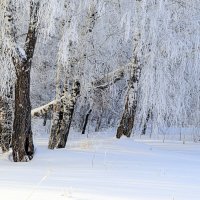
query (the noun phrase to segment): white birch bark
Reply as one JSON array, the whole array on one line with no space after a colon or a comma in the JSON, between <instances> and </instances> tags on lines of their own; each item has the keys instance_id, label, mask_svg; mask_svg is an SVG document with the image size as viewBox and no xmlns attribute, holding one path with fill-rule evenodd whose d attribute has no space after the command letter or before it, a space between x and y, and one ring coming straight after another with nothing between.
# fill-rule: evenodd
<instances>
[{"instance_id":1,"label":"white birch bark","mask_svg":"<svg viewBox=\"0 0 200 200\"><path fill-rule=\"evenodd\" d=\"M130 137L134 126L135 125L136 115L137 108L139 95L138 94L139 83L142 67L141 61L142 47L142 36L143 32L142 28L142 23L144 19L143 13L143 1L136 1L135 6L135 30L133 40L134 40L133 57L132 65L130 68L130 77L128 81L128 86L125 101L124 111L118 127L116 137L119 138L123 135Z\"/></svg>"}]
</instances>

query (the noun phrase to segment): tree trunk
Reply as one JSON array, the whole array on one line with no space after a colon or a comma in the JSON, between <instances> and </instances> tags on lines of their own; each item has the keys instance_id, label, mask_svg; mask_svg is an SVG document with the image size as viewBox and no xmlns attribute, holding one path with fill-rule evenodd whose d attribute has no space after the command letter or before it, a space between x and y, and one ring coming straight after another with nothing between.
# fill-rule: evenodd
<instances>
[{"instance_id":1,"label":"tree trunk","mask_svg":"<svg viewBox=\"0 0 200 200\"><path fill-rule=\"evenodd\" d=\"M57 102L55 106L54 105L54 110L52 123L50 135L48 148L50 149L54 149L57 145L59 138L61 122L63 118L63 112L61 110L61 102Z\"/></svg>"},{"instance_id":2,"label":"tree trunk","mask_svg":"<svg viewBox=\"0 0 200 200\"><path fill-rule=\"evenodd\" d=\"M89 117L92 111L92 109L90 109L86 115L84 122L83 129L82 130L82 134L85 134L86 129L88 122Z\"/></svg>"},{"instance_id":3,"label":"tree trunk","mask_svg":"<svg viewBox=\"0 0 200 200\"><path fill-rule=\"evenodd\" d=\"M139 0L135 2L135 19L136 23L134 29L135 29L133 35L134 35L133 42L133 60L132 65L130 69L130 78L128 86L126 100L125 105L124 112L121 119L120 124L117 130L117 134L116 137L119 138L123 135L130 137L133 129L136 117L136 113L138 101L138 89L139 81L141 73L142 63L141 56L144 52L142 51L142 47L143 43L141 41L142 35L141 35L144 29L143 25L141 22L144 17L143 14L143 8L142 4L143 1Z\"/></svg>"},{"instance_id":4,"label":"tree trunk","mask_svg":"<svg viewBox=\"0 0 200 200\"><path fill-rule=\"evenodd\" d=\"M72 118L76 102L80 93L80 83L77 81L75 81L73 85L71 94L67 96L68 90L65 84L64 90L64 94L65 98L64 98L60 101L62 102L57 104L58 107L55 110L55 112L53 118L53 123L52 125L48 149L61 148L65 148L72 120Z\"/></svg>"},{"instance_id":5,"label":"tree trunk","mask_svg":"<svg viewBox=\"0 0 200 200\"><path fill-rule=\"evenodd\" d=\"M45 113L44 116L43 126L46 126L48 115L49 114Z\"/></svg>"},{"instance_id":6,"label":"tree trunk","mask_svg":"<svg viewBox=\"0 0 200 200\"><path fill-rule=\"evenodd\" d=\"M13 63L15 67L16 72L15 95L15 105L14 120L12 140L13 158L15 162L27 161L33 159L34 149L31 126L31 113L30 90L30 75L33 56L37 39L38 17L39 5L40 5L39 1L37 2L30 0L30 15L28 31L26 37L24 48L18 47L16 44L16 54L13 58ZM12 29L11 28L10 34L16 43L16 28L12 16L13 12L13 8L11 6L10 12L10 16L11 16L10 20ZM12 3L9 4L12 5Z\"/></svg>"},{"instance_id":7,"label":"tree trunk","mask_svg":"<svg viewBox=\"0 0 200 200\"><path fill-rule=\"evenodd\" d=\"M58 143L57 148L65 148L68 137L71 124L74 111L77 100L80 93L80 83L78 81L74 81L71 94L69 98L65 100L63 100L63 110L64 110L63 114L63 118L60 129L60 137Z\"/></svg>"},{"instance_id":8,"label":"tree trunk","mask_svg":"<svg viewBox=\"0 0 200 200\"><path fill-rule=\"evenodd\" d=\"M95 132L99 132L101 125L103 113L103 110L99 111L101 112L97 119L95 130Z\"/></svg>"},{"instance_id":9,"label":"tree trunk","mask_svg":"<svg viewBox=\"0 0 200 200\"><path fill-rule=\"evenodd\" d=\"M138 102L132 102L133 94L133 87L129 88L127 96L126 101L124 112L120 122L120 124L117 130L117 134L116 137L119 138L123 135L130 137L134 124L135 115L136 107L136 103ZM133 104L133 106L130 105Z\"/></svg>"},{"instance_id":10,"label":"tree trunk","mask_svg":"<svg viewBox=\"0 0 200 200\"><path fill-rule=\"evenodd\" d=\"M15 105L14 120L13 133L12 140L13 156L13 160L16 162L27 161L32 159L33 157L34 152L34 148L32 136L31 123L31 112L30 91L30 62L28 62L26 67L22 66L18 67L18 69L22 69L23 70L19 70L17 74L17 78L15 88Z\"/></svg>"},{"instance_id":11,"label":"tree trunk","mask_svg":"<svg viewBox=\"0 0 200 200\"><path fill-rule=\"evenodd\" d=\"M137 58L135 58L133 67L132 72L131 78L129 81L129 83L127 93L125 106L124 110L120 123L119 128L118 126L116 137L119 138L123 135L130 137L133 129L136 116L137 105L138 101L138 86L141 70L139 65L138 67L138 63Z\"/></svg>"},{"instance_id":12,"label":"tree trunk","mask_svg":"<svg viewBox=\"0 0 200 200\"><path fill-rule=\"evenodd\" d=\"M147 124L151 116L151 111L149 108L148 112L144 125L141 135L145 135L146 134Z\"/></svg>"}]
</instances>

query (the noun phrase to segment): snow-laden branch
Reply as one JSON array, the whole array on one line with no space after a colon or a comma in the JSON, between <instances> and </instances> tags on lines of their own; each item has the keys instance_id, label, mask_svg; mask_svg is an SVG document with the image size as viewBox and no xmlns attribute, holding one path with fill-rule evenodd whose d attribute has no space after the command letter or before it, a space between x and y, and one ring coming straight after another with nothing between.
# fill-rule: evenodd
<instances>
[{"instance_id":1,"label":"snow-laden branch","mask_svg":"<svg viewBox=\"0 0 200 200\"><path fill-rule=\"evenodd\" d=\"M37 117L43 116L45 114L51 111L55 106L56 105L58 104L56 103L62 102L60 101L68 97L64 96L59 99L54 100L50 102L49 103L34 109L31 111L31 116L34 117L34 116Z\"/></svg>"},{"instance_id":2,"label":"snow-laden branch","mask_svg":"<svg viewBox=\"0 0 200 200\"><path fill-rule=\"evenodd\" d=\"M31 116L34 117L34 116L38 117L43 115L53 109L53 107L57 102L57 100L54 100L52 101L47 104L34 109L31 111Z\"/></svg>"},{"instance_id":3,"label":"snow-laden branch","mask_svg":"<svg viewBox=\"0 0 200 200\"><path fill-rule=\"evenodd\" d=\"M118 69L109 73L97 80L92 82L93 89L106 89L106 88L120 80L122 80L125 76L128 68L129 69L131 67L131 63L130 63L126 65L118 68Z\"/></svg>"},{"instance_id":4,"label":"snow-laden branch","mask_svg":"<svg viewBox=\"0 0 200 200\"><path fill-rule=\"evenodd\" d=\"M105 76L91 83L92 86L93 84L93 89L105 89L111 85L124 78L127 72L127 70L131 65L131 63L130 63L125 66L119 68L115 71L109 73ZM63 96L59 99L57 99L50 102L49 103L37 108L33 109L31 112L32 117L36 116L37 117L43 116L46 112L47 113L53 109L56 104L60 102L64 99L68 97L64 96Z\"/></svg>"}]
</instances>

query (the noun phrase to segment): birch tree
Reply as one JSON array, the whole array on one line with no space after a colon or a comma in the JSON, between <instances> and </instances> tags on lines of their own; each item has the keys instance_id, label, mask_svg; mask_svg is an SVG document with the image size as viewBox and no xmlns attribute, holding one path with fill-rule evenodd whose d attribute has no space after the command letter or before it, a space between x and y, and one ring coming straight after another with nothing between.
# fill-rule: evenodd
<instances>
[{"instance_id":1,"label":"birch tree","mask_svg":"<svg viewBox=\"0 0 200 200\"><path fill-rule=\"evenodd\" d=\"M4 82L1 87L3 92L10 84L13 88L14 94L14 115L13 130L12 139L13 159L15 162L31 160L33 157L34 149L31 126L31 113L30 90L30 76L33 56L38 36L39 18L39 10L42 3L42 8L48 8L45 2L36 1L32 0L26 2L20 1L9 0L1 3L1 8L3 15L2 21L1 22L2 26L1 35L3 35L2 40L7 40L4 45L1 40L2 47L1 50L3 55L2 62L1 70L3 74L8 72L5 77L9 81L3 80ZM22 30L29 29L23 35L25 40L22 48L19 44L18 36L19 32L18 24L22 26ZM25 25L26 20L22 17L26 16L26 15L19 16L23 9L25 9L24 13L29 15L29 20L27 20L27 25ZM3 121L6 123L9 123L9 117ZM4 73L2 70L7 67ZM8 62L8 66L4 65ZM6 148L8 151L8 144ZM8 82L12 79L11 83Z\"/></svg>"},{"instance_id":2,"label":"birch tree","mask_svg":"<svg viewBox=\"0 0 200 200\"><path fill-rule=\"evenodd\" d=\"M31 1L30 4L30 20L24 48L24 56L21 52L19 55L20 60L14 58L14 64L16 72L15 95L15 106L14 123L13 128L14 132L12 138L13 159L15 162L19 161L23 161L27 160L32 159L34 152L34 148L32 135L31 124L31 113L30 90L30 79L31 65L34 53L35 46L37 41L37 28L38 18L39 2L35 2Z\"/></svg>"},{"instance_id":3,"label":"birch tree","mask_svg":"<svg viewBox=\"0 0 200 200\"><path fill-rule=\"evenodd\" d=\"M142 51L142 39L143 29L142 25L145 25L141 22L145 19L142 15L144 13L143 8L143 2L139 1L136 1L135 4L135 27L133 40L134 40L133 58L132 65L129 70L130 77L128 81L128 85L125 103L124 111L119 125L117 130L117 134L116 137L119 138L123 135L130 137L133 128L135 124L137 107L139 95L138 94L138 88L142 67L142 58L141 56L143 52Z\"/></svg>"},{"instance_id":4,"label":"birch tree","mask_svg":"<svg viewBox=\"0 0 200 200\"><path fill-rule=\"evenodd\" d=\"M58 102L54 105L53 114L53 119L48 147L49 149L60 148L65 148L65 147L69 133L70 128L75 106L77 101L77 99L80 93L80 82L76 77L72 78L77 69L77 54L75 50L77 43L76 17L73 16L77 6L75 2L66 1L64 6L65 8L65 12L62 24L62 35L61 40L59 46L59 50L57 60L57 70L56 93L56 99L60 99L62 95L64 98L60 101L56 101ZM72 86L69 85L72 84Z\"/></svg>"}]
</instances>

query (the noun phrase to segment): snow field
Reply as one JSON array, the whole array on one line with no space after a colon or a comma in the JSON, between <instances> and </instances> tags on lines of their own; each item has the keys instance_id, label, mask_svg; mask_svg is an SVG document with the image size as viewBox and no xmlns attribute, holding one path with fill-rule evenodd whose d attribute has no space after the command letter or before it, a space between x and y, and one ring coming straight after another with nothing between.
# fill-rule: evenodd
<instances>
[{"instance_id":1,"label":"snow field","mask_svg":"<svg viewBox=\"0 0 200 200\"><path fill-rule=\"evenodd\" d=\"M114 132L106 133L92 133L87 135L83 135L73 132L70 136L66 149L52 150L47 150L48 134L37 135L35 139L36 147L36 153L34 158L31 162L25 163L14 163L9 160L9 154L0 156L0 190L1 198L5 198L9 200L60 200L64 199L81 200L165 200L199 200L200 196L200 145L193 143L189 143L172 142L168 141L164 143L160 140L138 140L123 138L120 140L114 139Z\"/></svg>"}]
</instances>

